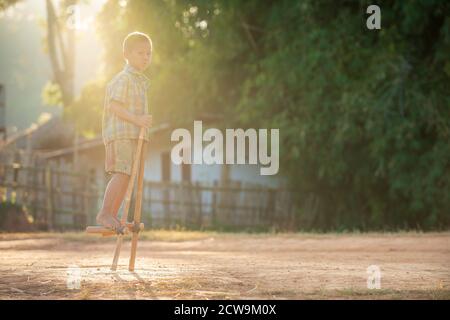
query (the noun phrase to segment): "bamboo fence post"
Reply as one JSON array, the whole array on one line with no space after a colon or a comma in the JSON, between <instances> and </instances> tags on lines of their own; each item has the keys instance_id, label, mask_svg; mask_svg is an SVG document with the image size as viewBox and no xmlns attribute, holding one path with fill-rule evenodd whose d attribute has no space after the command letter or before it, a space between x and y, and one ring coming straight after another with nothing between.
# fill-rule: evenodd
<instances>
[{"instance_id":1,"label":"bamboo fence post","mask_svg":"<svg viewBox=\"0 0 450 320\"><path fill-rule=\"evenodd\" d=\"M217 216L216 218L217 210L217 203L218 181L214 179L212 192L211 211L211 223L212 227L216 227L217 221Z\"/></svg>"},{"instance_id":2,"label":"bamboo fence post","mask_svg":"<svg viewBox=\"0 0 450 320\"><path fill-rule=\"evenodd\" d=\"M198 210L195 210L196 213L195 222L199 228L201 228L202 222L203 211L202 210L202 194L200 186L200 182L196 181L195 186L195 193L197 200L197 206L196 206Z\"/></svg>"},{"instance_id":3,"label":"bamboo fence post","mask_svg":"<svg viewBox=\"0 0 450 320\"><path fill-rule=\"evenodd\" d=\"M53 221L54 217L53 206L53 202L52 171L50 165L47 164L45 171L45 175L46 197L46 205L47 209L46 214L46 222L48 230L53 230Z\"/></svg>"}]
</instances>

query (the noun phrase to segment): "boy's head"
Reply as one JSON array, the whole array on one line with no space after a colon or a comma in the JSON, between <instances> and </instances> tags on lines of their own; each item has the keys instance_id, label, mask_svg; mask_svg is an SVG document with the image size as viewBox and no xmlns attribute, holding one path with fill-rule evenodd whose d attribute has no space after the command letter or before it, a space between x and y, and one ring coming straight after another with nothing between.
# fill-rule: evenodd
<instances>
[{"instance_id":1,"label":"boy's head","mask_svg":"<svg viewBox=\"0 0 450 320\"><path fill-rule=\"evenodd\" d=\"M140 71L144 71L150 64L152 55L152 42L148 35L140 32L132 32L126 36L123 42L123 54L128 63L132 66Z\"/></svg>"}]
</instances>

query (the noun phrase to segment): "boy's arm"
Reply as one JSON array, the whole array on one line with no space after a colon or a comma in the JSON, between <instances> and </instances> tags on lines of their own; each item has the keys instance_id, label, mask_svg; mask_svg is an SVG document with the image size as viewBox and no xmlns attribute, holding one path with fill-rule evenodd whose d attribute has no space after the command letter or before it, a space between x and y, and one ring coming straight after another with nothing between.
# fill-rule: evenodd
<instances>
[{"instance_id":1,"label":"boy's arm","mask_svg":"<svg viewBox=\"0 0 450 320\"><path fill-rule=\"evenodd\" d=\"M136 122L137 118L136 115L128 111L120 102L113 100L109 102L108 108L110 112L115 114L122 119L137 125L138 123Z\"/></svg>"},{"instance_id":2,"label":"boy's arm","mask_svg":"<svg viewBox=\"0 0 450 320\"><path fill-rule=\"evenodd\" d=\"M125 108L122 103L119 102L114 100L111 100L110 104L109 102L108 108L110 112L115 114L119 117L126 121L130 122L138 126L150 127L151 125L151 117L150 115L146 115L138 116L132 113Z\"/></svg>"}]
</instances>

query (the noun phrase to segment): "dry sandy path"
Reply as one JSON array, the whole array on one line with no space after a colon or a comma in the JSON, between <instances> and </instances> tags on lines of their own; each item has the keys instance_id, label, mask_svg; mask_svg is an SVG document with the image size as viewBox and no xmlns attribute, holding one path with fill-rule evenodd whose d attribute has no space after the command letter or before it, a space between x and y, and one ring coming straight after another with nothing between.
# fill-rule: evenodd
<instances>
[{"instance_id":1,"label":"dry sandy path","mask_svg":"<svg viewBox=\"0 0 450 320\"><path fill-rule=\"evenodd\" d=\"M100 239L85 236L81 234L69 237L61 234L0 234L0 299L337 299L450 299L450 233L346 234L317 235L313 234L233 234L205 233L193 240L168 241L140 240L135 273L128 272L129 240L125 241L117 273L109 270L115 244L114 239ZM381 290L367 290L367 268L371 265L377 265L381 271ZM80 289L69 289L67 280L76 276L81 276Z\"/></svg>"}]
</instances>

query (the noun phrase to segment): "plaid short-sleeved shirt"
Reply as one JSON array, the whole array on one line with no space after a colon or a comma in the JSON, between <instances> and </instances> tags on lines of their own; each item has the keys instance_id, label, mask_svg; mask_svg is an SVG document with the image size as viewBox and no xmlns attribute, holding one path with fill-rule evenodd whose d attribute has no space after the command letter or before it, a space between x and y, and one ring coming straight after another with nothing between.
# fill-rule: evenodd
<instances>
[{"instance_id":1,"label":"plaid short-sleeved shirt","mask_svg":"<svg viewBox=\"0 0 450 320\"><path fill-rule=\"evenodd\" d=\"M149 80L146 76L130 65L126 64L123 70L116 75L107 85L104 106L102 124L102 132L103 140L105 145L113 140L126 139L138 139L140 128L134 124L123 119L108 110L109 103L113 100L120 102L127 110L137 115L149 114L148 106L147 91L149 84ZM147 128L144 140L149 141L149 131Z\"/></svg>"}]
</instances>

